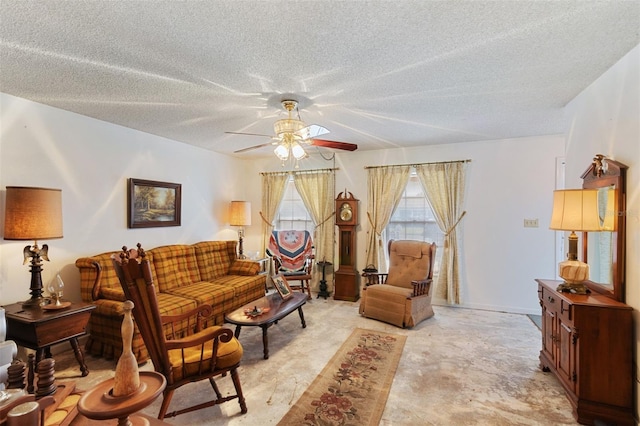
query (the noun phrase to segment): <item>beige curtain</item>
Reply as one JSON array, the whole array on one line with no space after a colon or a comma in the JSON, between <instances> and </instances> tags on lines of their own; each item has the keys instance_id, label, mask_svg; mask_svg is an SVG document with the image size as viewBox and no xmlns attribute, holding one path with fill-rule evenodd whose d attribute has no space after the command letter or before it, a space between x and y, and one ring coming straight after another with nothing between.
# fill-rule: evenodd
<instances>
[{"instance_id":1,"label":"beige curtain","mask_svg":"<svg viewBox=\"0 0 640 426\"><path fill-rule=\"evenodd\" d=\"M262 238L261 255L265 255L265 251L273 228L273 220L274 220L283 197L289 175L288 173L262 173L262 199L260 215L262 220Z\"/></svg>"},{"instance_id":2,"label":"beige curtain","mask_svg":"<svg viewBox=\"0 0 640 426\"><path fill-rule=\"evenodd\" d=\"M313 235L315 249L316 263L325 259L332 262L334 252L334 226L335 222L334 211L335 175L335 170L326 170L328 171L294 173L294 183L307 209L310 213L316 226ZM317 290L317 284L320 279L318 269L314 267L313 276L312 289Z\"/></svg>"},{"instance_id":3,"label":"beige curtain","mask_svg":"<svg viewBox=\"0 0 640 426\"><path fill-rule=\"evenodd\" d=\"M380 271L387 271L386 259L382 245L382 232L387 225L393 212L397 206L408 181L411 167L412 166L396 166L374 167L368 168L368 190L367 219L370 228L367 236L366 265L373 265Z\"/></svg>"},{"instance_id":4,"label":"beige curtain","mask_svg":"<svg viewBox=\"0 0 640 426\"><path fill-rule=\"evenodd\" d=\"M456 227L466 212L463 209L464 202L466 162L453 162L416 165L416 171L435 216L438 225L444 234L444 244L441 263L436 288L436 293L439 297L446 298L449 304L460 304L460 255Z\"/></svg>"}]
</instances>

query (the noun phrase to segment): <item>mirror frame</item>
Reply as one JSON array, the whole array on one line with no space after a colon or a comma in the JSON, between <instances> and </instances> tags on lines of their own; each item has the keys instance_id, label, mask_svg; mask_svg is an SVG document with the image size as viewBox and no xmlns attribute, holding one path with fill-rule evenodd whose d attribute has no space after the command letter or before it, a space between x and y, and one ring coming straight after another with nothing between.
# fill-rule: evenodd
<instances>
[{"instance_id":1,"label":"mirror frame","mask_svg":"<svg viewBox=\"0 0 640 426\"><path fill-rule=\"evenodd\" d=\"M628 167L621 163L607 158L601 154L597 154L589 168L582 174L583 188L594 189L615 186L616 190L615 202L614 231L612 231L612 243L614 247L612 255L612 287L591 281L586 282L587 287L594 292L606 295L611 298L624 303L626 294L625 283L626 205L626 171ZM583 259L588 259L588 233L584 232L582 236L583 240Z\"/></svg>"}]
</instances>

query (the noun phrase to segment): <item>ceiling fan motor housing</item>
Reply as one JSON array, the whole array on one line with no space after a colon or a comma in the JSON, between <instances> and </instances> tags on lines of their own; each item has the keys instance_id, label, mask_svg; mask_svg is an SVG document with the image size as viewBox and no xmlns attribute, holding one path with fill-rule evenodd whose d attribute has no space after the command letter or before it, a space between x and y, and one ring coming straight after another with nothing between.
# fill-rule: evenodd
<instances>
[{"instance_id":1,"label":"ceiling fan motor housing","mask_svg":"<svg viewBox=\"0 0 640 426\"><path fill-rule=\"evenodd\" d=\"M281 137L285 134L292 134L296 132L305 127L305 123L299 120L288 118L289 119L283 119L279 120L274 123L274 130L275 134Z\"/></svg>"}]
</instances>

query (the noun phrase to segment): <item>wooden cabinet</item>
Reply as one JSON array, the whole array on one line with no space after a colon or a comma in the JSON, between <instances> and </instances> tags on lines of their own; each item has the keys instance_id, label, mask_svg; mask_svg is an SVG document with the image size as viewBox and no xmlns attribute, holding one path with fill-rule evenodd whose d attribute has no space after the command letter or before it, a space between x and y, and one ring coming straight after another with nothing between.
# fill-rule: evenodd
<instances>
[{"instance_id":1,"label":"wooden cabinet","mask_svg":"<svg viewBox=\"0 0 640 426\"><path fill-rule=\"evenodd\" d=\"M360 285L360 277L355 266L355 257L356 237L355 226L340 226L339 233L339 268L334 274L335 281L334 292L334 300L343 300L355 302L359 299Z\"/></svg>"},{"instance_id":2,"label":"wooden cabinet","mask_svg":"<svg viewBox=\"0 0 640 426\"><path fill-rule=\"evenodd\" d=\"M632 307L601 294L593 293L582 295L560 293L555 290L561 281L537 279L539 297L542 310L542 349L540 353L540 362L543 370L553 372L563 386L572 405L575 419L582 424L593 424L597 420L619 425L635 425L633 392Z\"/></svg>"}]
</instances>

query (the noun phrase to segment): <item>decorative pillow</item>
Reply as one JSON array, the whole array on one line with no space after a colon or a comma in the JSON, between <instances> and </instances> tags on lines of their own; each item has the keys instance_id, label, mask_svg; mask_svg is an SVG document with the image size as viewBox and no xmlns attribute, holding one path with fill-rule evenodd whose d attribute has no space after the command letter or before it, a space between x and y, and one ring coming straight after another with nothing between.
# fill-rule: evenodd
<instances>
[{"instance_id":1,"label":"decorative pillow","mask_svg":"<svg viewBox=\"0 0 640 426\"><path fill-rule=\"evenodd\" d=\"M258 274L260 267L259 263L253 261L247 260L235 260L232 264L228 272L229 275L239 275L250 276Z\"/></svg>"}]
</instances>

